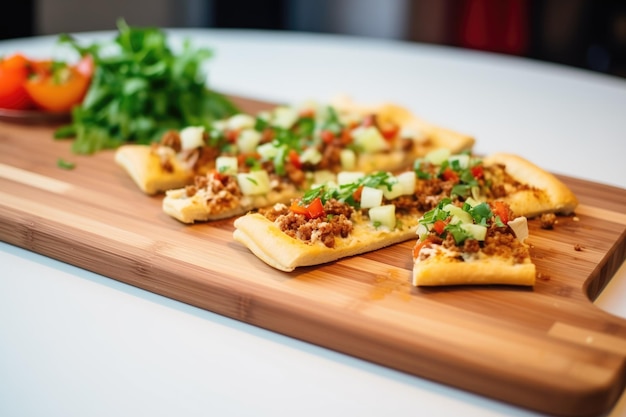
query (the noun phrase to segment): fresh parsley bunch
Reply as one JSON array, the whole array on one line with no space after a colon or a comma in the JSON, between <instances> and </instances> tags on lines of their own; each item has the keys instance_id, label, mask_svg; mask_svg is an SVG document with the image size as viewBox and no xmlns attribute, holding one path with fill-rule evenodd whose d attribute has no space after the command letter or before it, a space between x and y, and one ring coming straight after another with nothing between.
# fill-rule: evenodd
<instances>
[{"instance_id":1,"label":"fresh parsley bunch","mask_svg":"<svg viewBox=\"0 0 626 417\"><path fill-rule=\"evenodd\" d=\"M75 138L72 149L77 154L91 154L102 149L115 148L127 142L146 143L157 141L166 130L177 129L192 125L209 127L213 121L227 117L240 111L229 99L207 87L203 63L212 56L211 50L204 48L194 49L188 39L184 41L181 52L175 55L168 45L165 32L157 28L141 28L128 26L124 20L119 20L118 33L113 43L95 44L83 47L70 35L61 35L59 42L69 44L82 55L89 54L94 58L95 70L90 87L83 102L72 111L72 124L59 128L55 133L55 138Z\"/></svg>"}]
</instances>

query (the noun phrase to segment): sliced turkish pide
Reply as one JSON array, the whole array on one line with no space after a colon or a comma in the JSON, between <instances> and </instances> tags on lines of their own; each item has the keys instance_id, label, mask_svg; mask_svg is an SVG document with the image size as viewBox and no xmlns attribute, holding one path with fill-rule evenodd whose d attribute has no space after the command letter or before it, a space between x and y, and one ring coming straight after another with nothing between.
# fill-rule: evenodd
<instances>
[{"instance_id":1,"label":"sliced turkish pide","mask_svg":"<svg viewBox=\"0 0 626 417\"><path fill-rule=\"evenodd\" d=\"M527 160L519 156L503 153L495 153L482 158L468 153L452 154L445 148L430 153L423 158L416 159L414 169L419 179L417 193L432 202L447 196L463 201L469 197L479 201L493 201L498 200L506 202L516 215L532 217L547 213L570 214L574 211L578 203L576 196L566 185L553 175Z\"/></svg>"},{"instance_id":2,"label":"sliced turkish pide","mask_svg":"<svg viewBox=\"0 0 626 417\"><path fill-rule=\"evenodd\" d=\"M506 153L494 153L484 158L483 163L485 167L485 180L489 185L487 189L489 193L487 197L491 199L497 199L507 202L516 214L532 217L547 213L551 213L567 215L573 213L578 204L577 196L561 181L556 176L522 157L517 155Z\"/></svg>"},{"instance_id":3,"label":"sliced turkish pide","mask_svg":"<svg viewBox=\"0 0 626 417\"><path fill-rule=\"evenodd\" d=\"M148 195L158 194L171 189L183 187L194 182L195 175L202 175L214 168L214 162L219 153L219 148L208 144L208 134L203 126L190 126L179 131L173 130L165 132L159 141L150 145L140 144L128 144L120 146L115 153L115 162L125 170L139 188Z\"/></svg>"},{"instance_id":4,"label":"sliced turkish pide","mask_svg":"<svg viewBox=\"0 0 626 417\"><path fill-rule=\"evenodd\" d=\"M416 286L436 286L478 284L501 284L527 286L534 286L536 271L529 252L529 246L524 242L529 234L525 216L516 217L507 204L500 201L479 203L470 197L463 203L454 203L448 199L444 199L433 209L424 214L419 221L418 238L413 250L413 265L412 283Z\"/></svg>"},{"instance_id":5,"label":"sliced turkish pide","mask_svg":"<svg viewBox=\"0 0 626 417\"><path fill-rule=\"evenodd\" d=\"M191 126L179 131L167 131L159 143L148 145L133 144L121 146L116 152L116 162L125 169L141 190L150 195L192 184L196 175L204 175L213 169L217 156L235 156L256 161L278 175L286 177L301 189L312 183L314 173L325 172L336 173L343 170L376 171L395 171L407 168L417 155L422 155L434 147L444 147L454 152L472 147L474 140L468 136L449 131L445 134L423 133L429 130L414 121L408 110L389 105L366 110L347 106L338 107L310 102L297 105L278 106L255 115L238 114L216 122L210 128Z\"/></svg>"},{"instance_id":6,"label":"sliced turkish pide","mask_svg":"<svg viewBox=\"0 0 626 417\"><path fill-rule=\"evenodd\" d=\"M297 196L301 195L301 191L294 184L283 177L270 172L255 164L249 165L239 163L239 158L235 156L221 156L216 159L215 168L204 175L195 177L195 183L181 188L166 191L162 204L163 211L172 217L184 223L211 221L233 217L257 208L270 206L282 202L288 202Z\"/></svg>"},{"instance_id":7,"label":"sliced turkish pide","mask_svg":"<svg viewBox=\"0 0 626 417\"><path fill-rule=\"evenodd\" d=\"M295 199L289 204L279 204L244 215L235 220L234 239L244 245L255 255L270 266L283 271L292 271L298 267L322 264L350 256L369 252L415 237L419 216L415 198L415 173L410 171L399 175L383 172L366 175L359 172L343 172L338 174L336 183L330 182L314 186L301 198Z\"/></svg>"},{"instance_id":8,"label":"sliced turkish pide","mask_svg":"<svg viewBox=\"0 0 626 417\"><path fill-rule=\"evenodd\" d=\"M455 154L471 150L475 142L474 137L470 135L434 124L416 115L408 109L395 103L385 102L375 105L365 105L357 103L347 96L341 95L334 98L331 102L338 112L352 114L357 113L364 117L372 117L383 132L395 132L401 138L411 140L410 152L409 156L413 159L424 156L433 150L446 149Z\"/></svg>"}]
</instances>

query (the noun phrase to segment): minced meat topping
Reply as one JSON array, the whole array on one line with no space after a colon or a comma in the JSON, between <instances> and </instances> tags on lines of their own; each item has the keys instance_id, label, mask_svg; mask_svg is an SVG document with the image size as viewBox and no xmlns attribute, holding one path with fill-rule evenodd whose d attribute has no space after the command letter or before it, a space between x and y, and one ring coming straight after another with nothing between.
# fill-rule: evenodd
<instances>
[{"instance_id":1,"label":"minced meat topping","mask_svg":"<svg viewBox=\"0 0 626 417\"><path fill-rule=\"evenodd\" d=\"M293 212L285 204L277 204L270 208L258 210L260 213L273 222L285 233L291 237L310 244L320 242L329 248L335 247L335 237L347 238L353 229L353 224L350 219L356 211L349 205L341 202L335 199L330 199L324 205L324 209L326 216L308 219L305 215Z\"/></svg>"}]
</instances>

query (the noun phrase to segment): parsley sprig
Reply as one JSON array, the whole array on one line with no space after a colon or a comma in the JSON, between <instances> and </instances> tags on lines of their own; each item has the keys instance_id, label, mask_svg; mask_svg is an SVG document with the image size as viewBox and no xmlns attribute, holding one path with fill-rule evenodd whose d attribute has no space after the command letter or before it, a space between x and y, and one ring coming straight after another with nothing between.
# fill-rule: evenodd
<instances>
[{"instance_id":1,"label":"parsley sprig","mask_svg":"<svg viewBox=\"0 0 626 417\"><path fill-rule=\"evenodd\" d=\"M148 143L159 140L164 131L194 125L209 127L213 121L227 117L238 111L237 107L226 97L206 87L205 63L212 55L212 50L205 48L194 48L188 39L184 41L180 53L176 54L170 49L165 32L157 28L142 28L128 26L124 20L118 20L118 33L113 42L81 46L76 39L66 34L60 35L59 42L71 46L82 55L89 54L94 58L95 70L90 87L82 104L73 110L71 124L59 128L55 133L55 138L75 138L72 150L80 154L90 154L103 149L114 148L126 142Z\"/></svg>"}]
</instances>

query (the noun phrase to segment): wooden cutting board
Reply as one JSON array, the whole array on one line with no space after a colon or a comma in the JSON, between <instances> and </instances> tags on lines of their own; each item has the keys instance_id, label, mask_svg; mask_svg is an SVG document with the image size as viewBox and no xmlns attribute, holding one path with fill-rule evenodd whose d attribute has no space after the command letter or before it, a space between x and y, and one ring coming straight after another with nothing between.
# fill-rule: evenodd
<instances>
[{"instance_id":1,"label":"wooden cutting board","mask_svg":"<svg viewBox=\"0 0 626 417\"><path fill-rule=\"evenodd\" d=\"M0 122L0 240L109 277L223 315L415 375L545 413L566 416L594 416L609 410L623 391L626 381L626 321L595 308L592 302L626 258L626 190L572 178L562 178L578 196L581 203L574 216L561 217L553 230L541 230L537 220L530 220L532 252L540 276L533 289L498 286L439 288L415 288L410 285L412 241L330 264L283 273L269 267L232 239L233 219L209 224L183 225L161 212L161 197L146 197L113 161L113 152L105 151L92 156L72 155L69 141L53 141L51 126ZM244 109L255 112L269 104L241 99ZM56 166L59 157L77 164L74 170L65 170Z\"/></svg>"}]
</instances>

